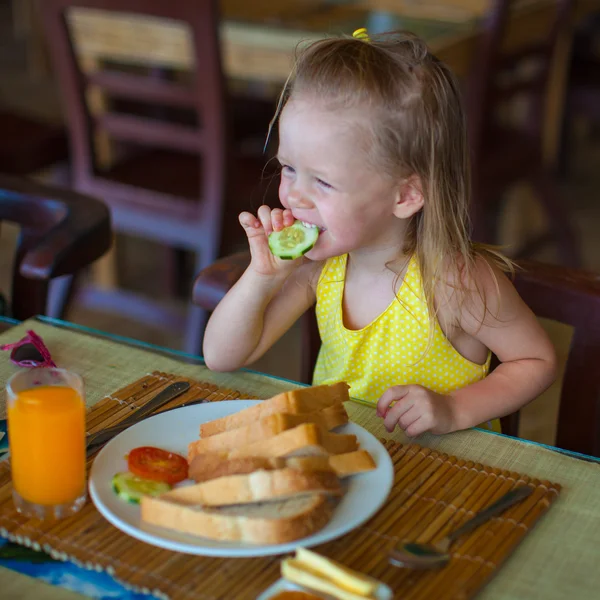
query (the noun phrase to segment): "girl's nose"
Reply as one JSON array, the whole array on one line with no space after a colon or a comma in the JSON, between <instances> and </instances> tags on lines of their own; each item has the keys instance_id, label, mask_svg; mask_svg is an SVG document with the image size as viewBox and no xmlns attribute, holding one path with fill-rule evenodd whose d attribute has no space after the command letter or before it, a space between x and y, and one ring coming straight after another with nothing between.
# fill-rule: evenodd
<instances>
[{"instance_id":1,"label":"girl's nose","mask_svg":"<svg viewBox=\"0 0 600 600\"><path fill-rule=\"evenodd\" d=\"M299 187L293 186L289 191L287 199L291 209L295 208L300 209L308 209L313 207L313 204L308 195L303 192Z\"/></svg>"}]
</instances>

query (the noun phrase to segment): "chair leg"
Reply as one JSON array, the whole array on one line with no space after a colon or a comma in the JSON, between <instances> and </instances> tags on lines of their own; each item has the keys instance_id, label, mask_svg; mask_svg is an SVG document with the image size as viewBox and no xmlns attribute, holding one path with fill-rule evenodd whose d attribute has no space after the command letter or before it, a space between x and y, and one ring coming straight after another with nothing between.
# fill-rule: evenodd
<instances>
[{"instance_id":1,"label":"chair leg","mask_svg":"<svg viewBox=\"0 0 600 600\"><path fill-rule=\"evenodd\" d=\"M201 355L204 332L208 318L208 313L205 309L190 302L188 309L185 335L184 348L186 352L195 355ZM211 265L216 259L216 252L214 246L199 251L195 256L195 273L199 273L202 269Z\"/></svg>"},{"instance_id":2,"label":"chair leg","mask_svg":"<svg viewBox=\"0 0 600 600\"><path fill-rule=\"evenodd\" d=\"M531 181L546 212L554 239L557 241L562 262L567 266L575 268L581 267L582 261L578 238L573 225L571 216L568 211L565 203L557 191L557 182L547 170L541 170Z\"/></svg>"},{"instance_id":3,"label":"chair leg","mask_svg":"<svg viewBox=\"0 0 600 600\"><path fill-rule=\"evenodd\" d=\"M67 310L71 304L76 292L76 276L72 275L66 275L54 279L50 282L46 310L46 315L53 318L60 319L64 319Z\"/></svg>"},{"instance_id":4,"label":"chair leg","mask_svg":"<svg viewBox=\"0 0 600 600\"><path fill-rule=\"evenodd\" d=\"M567 93L567 98L566 98L560 125L560 131L558 143L558 153L556 169L558 177L562 180L567 178L569 174L570 159L570 155L572 151L573 143L572 137L573 135L573 116Z\"/></svg>"},{"instance_id":5,"label":"chair leg","mask_svg":"<svg viewBox=\"0 0 600 600\"><path fill-rule=\"evenodd\" d=\"M95 285L104 290L113 290L119 288L117 261L117 241L115 235L111 248L91 266L92 278Z\"/></svg>"},{"instance_id":6,"label":"chair leg","mask_svg":"<svg viewBox=\"0 0 600 600\"><path fill-rule=\"evenodd\" d=\"M188 293L186 278L187 274L186 264L187 260L187 251L178 248L166 247L167 258L166 281L166 287L171 297L186 297Z\"/></svg>"},{"instance_id":7,"label":"chair leg","mask_svg":"<svg viewBox=\"0 0 600 600\"><path fill-rule=\"evenodd\" d=\"M184 348L187 353L194 355L201 355L202 351L202 345L204 332L208 317L208 312L202 308L190 303L188 310L188 314L186 322L186 327L184 344Z\"/></svg>"}]
</instances>

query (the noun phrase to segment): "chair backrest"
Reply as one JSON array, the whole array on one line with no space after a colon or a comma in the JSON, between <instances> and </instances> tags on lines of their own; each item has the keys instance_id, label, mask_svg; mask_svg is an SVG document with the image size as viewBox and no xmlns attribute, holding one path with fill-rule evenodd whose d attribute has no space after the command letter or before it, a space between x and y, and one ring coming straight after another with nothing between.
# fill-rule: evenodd
<instances>
[{"instance_id":1,"label":"chair backrest","mask_svg":"<svg viewBox=\"0 0 600 600\"><path fill-rule=\"evenodd\" d=\"M470 72L467 93L467 106L471 151L475 164L481 153L486 134L497 118L499 112L517 97L528 100L525 129L540 140L544 122L546 92L548 87L554 52L558 38L570 25L573 0L553 0L556 9L546 32L529 32L519 40L515 40L512 45L506 43L510 32L511 10L518 0L491 0L489 10L484 18L480 42ZM540 6L527 9L521 6L518 10L540 10Z\"/></svg>"},{"instance_id":2,"label":"chair backrest","mask_svg":"<svg viewBox=\"0 0 600 600\"><path fill-rule=\"evenodd\" d=\"M12 291L11 304L13 317L22 320L38 314L45 314L49 281L55 277L74 273L87 266L104 254L110 246L112 239L109 210L103 203L93 198L76 193L70 190L56 189L20 179L0 175L0 221L7 221L19 225L20 231L12 269Z\"/></svg>"},{"instance_id":3,"label":"chair backrest","mask_svg":"<svg viewBox=\"0 0 600 600\"><path fill-rule=\"evenodd\" d=\"M217 225L220 221L221 204L224 193L224 173L227 150L225 91L219 51L217 2L213 0L46 0L40 4L48 43L64 99L72 150L74 183L80 189L91 189L87 184L94 179L110 159L105 156L107 138L126 143L196 154L202 159L202 189L198 191L202 214ZM109 95L111 99L140 103L155 109L152 116L115 112L106 100ZM192 110L195 117L192 125L161 120L155 117L174 109ZM173 68L183 64L189 66L191 80L188 84L183 76L173 77ZM170 43L175 38L186 42Z\"/></svg>"},{"instance_id":4,"label":"chair backrest","mask_svg":"<svg viewBox=\"0 0 600 600\"><path fill-rule=\"evenodd\" d=\"M573 330L561 391L556 441L558 447L594 456L600 455L600 276L589 272L529 261L521 261L522 270L515 277L515 285L521 296L537 316L571 326Z\"/></svg>"}]
</instances>

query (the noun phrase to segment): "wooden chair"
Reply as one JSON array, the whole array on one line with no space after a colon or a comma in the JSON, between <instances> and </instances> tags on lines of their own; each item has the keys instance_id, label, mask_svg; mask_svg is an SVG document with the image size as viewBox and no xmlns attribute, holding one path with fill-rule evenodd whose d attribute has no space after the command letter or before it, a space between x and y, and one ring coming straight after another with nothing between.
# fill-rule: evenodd
<instances>
[{"instance_id":1,"label":"wooden chair","mask_svg":"<svg viewBox=\"0 0 600 600\"><path fill-rule=\"evenodd\" d=\"M556 441L558 447L594 456L600 456L600 341L600 276L585 271L526 260L519 262L520 269L515 278L515 285L521 296L538 317L551 320L571 326L574 330L562 384ZM249 253L243 252L220 260L198 274L194 284L193 300L208 311L214 310L219 301L239 278L249 263ZM310 383L320 344L314 311L312 308L302 316L302 350L301 381ZM518 438L519 412L502 419L503 432Z\"/></svg>"},{"instance_id":2,"label":"wooden chair","mask_svg":"<svg viewBox=\"0 0 600 600\"><path fill-rule=\"evenodd\" d=\"M28 181L1 175L0 180L0 220L15 223L21 227L12 270L12 296L10 302L10 315L22 321L38 314L47 314L48 290L51 282L62 276L75 274L103 255L110 247L112 237L109 209L101 201L68 190L53 188Z\"/></svg>"},{"instance_id":3,"label":"wooden chair","mask_svg":"<svg viewBox=\"0 0 600 600\"><path fill-rule=\"evenodd\" d=\"M568 171L570 153L572 146L573 122L576 117L584 117L594 124L600 124L600 10L584 21L574 32L571 58L564 104L559 163L561 175L566 175Z\"/></svg>"},{"instance_id":4,"label":"wooden chair","mask_svg":"<svg viewBox=\"0 0 600 600\"><path fill-rule=\"evenodd\" d=\"M571 326L573 330L561 391L556 442L558 447L594 456L600 456L600 348L600 276L591 272L559 266L547 265L532 261L521 261L522 270L517 273L515 284L521 296L537 316ZM516 436L515 420L508 434Z\"/></svg>"},{"instance_id":5,"label":"wooden chair","mask_svg":"<svg viewBox=\"0 0 600 600\"><path fill-rule=\"evenodd\" d=\"M47 0L40 4L48 43L63 96L72 152L73 183L77 190L99 196L110 206L115 231L150 239L175 250L192 252L195 257L194 273L211 264L221 254L230 251L240 228L229 219L223 224L224 211L235 214L251 206L253 196L257 206L264 201L258 189L265 159L234 156L230 145L225 85L220 62L216 0L146 0ZM179 312L151 299L123 290L88 289L78 295L83 302L170 329L185 332L185 349L193 354L200 350L206 312L191 304L183 321ZM77 15L82 11L95 11L98 18L111 13L145 21L148 38L137 40L121 39L117 30L104 46L85 47L85 32L77 28ZM168 39L171 27L183 27L189 34L191 78L170 71L169 44L154 43L158 39ZM144 112L119 112L109 103L110 99L147 105ZM176 122L166 118L179 111L193 118ZM231 232L223 228L231 223Z\"/></svg>"},{"instance_id":6,"label":"wooden chair","mask_svg":"<svg viewBox=\"0 0 600 600\"><path fill-rule=\"evenodd\" d=\"M5 109L0 109L0 173L18 176L25 176L50 167L60 162L68 160L68 145L65 131L62 127L40 121L40 120Z\"/></svg>"},{"instance_id":7,"label":"wooden chair","mask_svg":"<svg viewBox=\"0 0 600 600\"><path fill-rule=\"evenodd\" d=\"M467 86L467 108L472 159L473 186L472 213L474 240L497 244L499 216L504 193L516 183L526 181L530 183L539 200L549 224L549 232L527 242L510 253L513 258L528 257L543 244L552 241L557 242L561 261L570 266L580 266L581 260L577 236L574 230L566 201L560 197L555 179L543 156L543 138L546 102L553 62L553 53L559 38L569 26L573 0L555 0L557 10L548 35L541 40L528 42L513 51L505 51L504 46L506 32L510 26L510 11L514 0L493 0L490 10L484 20L483 33ZM517 102L526 103L526 115L517 121L507 117Z\"/></svg>"}]
</instances>

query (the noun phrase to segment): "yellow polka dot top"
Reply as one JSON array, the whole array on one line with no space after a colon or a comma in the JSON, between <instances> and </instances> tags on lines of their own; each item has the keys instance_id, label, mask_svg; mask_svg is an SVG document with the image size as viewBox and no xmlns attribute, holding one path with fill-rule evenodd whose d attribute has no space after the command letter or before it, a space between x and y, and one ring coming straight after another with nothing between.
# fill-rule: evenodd
<instances>
[{"instance_id":1,"label":"yellow polka dot top","mask_svg":"<svg viewBox=\"0 0 600 600\"><path fill-rule=\"evenodd\" d=\"M316 312L322 345L314 372L314 385L346 381L350 386L350 396L371 403L376 403L382 394L393 385L408 384L419 384L439 393L445 394L482 379L488 374L491 354L484 364L476 364L463 357L449 342L436 319L430 319L425 300L417 261L414 256L410 260L404 280L394 300L385 311L367 326L359 330L348 330L343 323L342 306L347 260L347 254L327 260L318 281ZM429 328L434 327L433 339L429 346Z\"/></svg>"}]
</instances>

